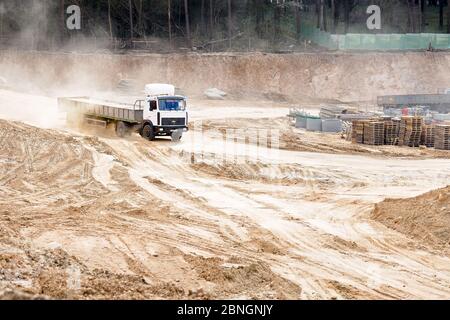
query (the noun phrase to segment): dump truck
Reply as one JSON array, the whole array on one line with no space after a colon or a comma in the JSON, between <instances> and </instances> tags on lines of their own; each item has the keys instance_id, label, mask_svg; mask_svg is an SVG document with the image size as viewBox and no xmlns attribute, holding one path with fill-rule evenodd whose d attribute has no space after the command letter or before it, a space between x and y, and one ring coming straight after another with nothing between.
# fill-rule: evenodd
<instances>
[{"instance_id":1,"label":"dump truck","mask_svg":"<svg viewBox=\"0 0 450 320\"><path fill-rule=\"evenodd\" d=\"M131 103L124 103L115 101L85 97L66 97L58 98L58 105L60 110L67 113L67 121L68 125L83 123L105 127L113 125L116 133L119 137L123 137L134 131L139 133L143 137L149 140L153 140L159 136L170 136L174 141L178 141L182 138L183 132L188 131L188 119L187 100L185 96L175 95L175 86L164 84L148 84L145 87L146 98L142 99L138 99Z\"/></svg>"}]
</instances>

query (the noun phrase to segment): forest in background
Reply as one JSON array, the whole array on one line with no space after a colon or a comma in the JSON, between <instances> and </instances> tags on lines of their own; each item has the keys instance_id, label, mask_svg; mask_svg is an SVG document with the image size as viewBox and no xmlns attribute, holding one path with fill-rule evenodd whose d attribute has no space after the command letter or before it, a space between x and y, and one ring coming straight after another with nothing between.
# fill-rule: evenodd
<instances>
[{"instance_id":1,"label":"forest in background","mask_svg":"<svg viewBox=\"0 0 450 320\"><path fill-rule=\"evenodd\" d=\"M0 35L1 47L12 47L37 50L56 50L64 48L74 50L81 47L112 49L142 49L157 52L177 50L226 51L252 51L256 50L277 51L290 51L308 49L302 37L302 25L306 23L332 33L412 33L429 32L450 33L450 7L447 0L251 0L0 0ZM372 4L379 5L382 11L382 30L371 31L366 29L367 7ZM66 10L69 5L78 5L81 9L81 30L67 30L66 23L68 16Z\"/></svg>"}]
</instances>

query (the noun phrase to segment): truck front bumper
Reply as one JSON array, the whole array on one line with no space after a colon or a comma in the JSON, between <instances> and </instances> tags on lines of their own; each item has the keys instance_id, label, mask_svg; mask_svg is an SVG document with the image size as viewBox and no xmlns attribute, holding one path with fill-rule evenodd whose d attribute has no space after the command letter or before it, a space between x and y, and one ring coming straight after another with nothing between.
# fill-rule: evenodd
<instances>
[{"instance_id":1,"label":"truck front bumper","mask_svg":"<svg viewBox=\"0 0 450 320\"><path fill-rule=\"evenodd\" d=\"M178 130L184 132L190 131L188 130L190 129L186 126L158 126L160 127L155 127L155 131L156 135L163 136L168 136L172 135L173 132Z\"/></svg>"}]
</instances>

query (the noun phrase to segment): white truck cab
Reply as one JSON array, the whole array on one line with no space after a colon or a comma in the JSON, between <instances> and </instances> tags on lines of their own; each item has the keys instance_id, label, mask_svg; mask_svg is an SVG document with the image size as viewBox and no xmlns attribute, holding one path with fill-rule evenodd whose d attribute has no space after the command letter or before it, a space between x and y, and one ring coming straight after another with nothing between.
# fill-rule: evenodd
<instances>
[{"instance_id":1,"label":"white truck cab","mask_svg":"<svg viewBox=\"0 0 450 320\"><path fill-rule=\"evenodd\" d=\"M172 136L176 141L178 137L181 138L182 132L188 130L188 114L186 97L175 94L175 88L173 85L163 84L150 84L145 86L145 91L147 95L143 112L143 116L142 135L151 140L155 138L155 136Z\"/></svg>"}]
</instances>

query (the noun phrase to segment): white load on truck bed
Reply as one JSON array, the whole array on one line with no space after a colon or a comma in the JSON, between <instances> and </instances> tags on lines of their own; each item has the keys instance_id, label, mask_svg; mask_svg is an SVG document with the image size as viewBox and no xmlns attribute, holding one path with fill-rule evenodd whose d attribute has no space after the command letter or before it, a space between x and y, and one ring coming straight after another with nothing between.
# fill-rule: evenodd
<instances>
[{"instance_id":1,"label":"white load on truck bed","mask_svg":"<svg viewBox=\"0 0 450 320\"><path fill-rule=\"evenodd\" d=\"M175 96L175 86L168 84L147 84L145 87L145 93L149 96L164 96L162 95L171 96Z\"/></svg>"}]
</instances>

